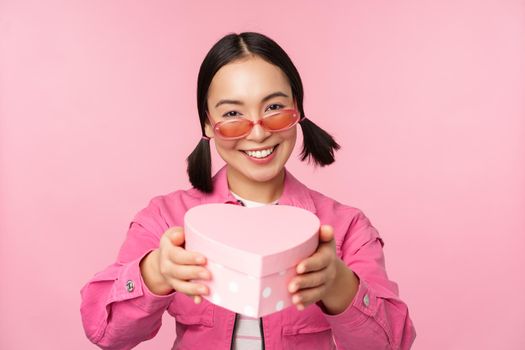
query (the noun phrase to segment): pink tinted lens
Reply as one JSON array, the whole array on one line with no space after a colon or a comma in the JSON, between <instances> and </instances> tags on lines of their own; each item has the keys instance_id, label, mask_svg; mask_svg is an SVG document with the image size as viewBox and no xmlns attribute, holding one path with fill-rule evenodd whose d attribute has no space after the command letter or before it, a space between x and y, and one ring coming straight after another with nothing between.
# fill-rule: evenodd
<instances>
[{"instance_id":1,"label":"pink tinted lens","mask_svg":"<svg viewBox=\"0 0 525 350\"><path fill-rule=\"evenodd\" d=\"M243 118L238 119L225 122L218 125L217 129L221 135L226 138L233 138L242 136L248 133L252 127L252 123L248 120Z\"/></svg>"},{"instance_id":2,"label":"pink tinted lens","mask_svg":"<svg viewBox=\"0 0 525 350\"><path fill-rule=\"evenodd\" d=\"M263 126L267 129L271 131L277 131L285 129L290 127L294 125L299 119L298 112L291 110L293 111L283 111L277 114L267 117L265 117L262 121Z\"/></svg>"}]
</instances>

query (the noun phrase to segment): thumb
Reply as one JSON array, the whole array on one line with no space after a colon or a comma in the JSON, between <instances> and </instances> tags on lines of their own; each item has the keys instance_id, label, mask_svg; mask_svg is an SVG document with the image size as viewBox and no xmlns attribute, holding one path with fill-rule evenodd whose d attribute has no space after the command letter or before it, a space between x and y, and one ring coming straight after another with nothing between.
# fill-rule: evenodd
<instances>
[{"instance_id":1,"label":"thumb","mask_svg":"<svg viewBox=\"0 0 525 350\"><path fill-rule=\"evenodd\" d=\"M182 227L173 227L168 230L168 236L172 244L173 244L177 246L182 246L185 240L184 233L184 231Z\"/></svg>"},{"instance_id":2,"label":"thumb","mask_svg":"<svg viewBox=\"0 0 525 350\"><path fill-rule=\"evenodd\" d=\"M320 230L319 238L321 242L327 242L331 241L334 237L333 227L330 225L324 224L326 225L321 225Z\"/></svg>"}]
</instances>

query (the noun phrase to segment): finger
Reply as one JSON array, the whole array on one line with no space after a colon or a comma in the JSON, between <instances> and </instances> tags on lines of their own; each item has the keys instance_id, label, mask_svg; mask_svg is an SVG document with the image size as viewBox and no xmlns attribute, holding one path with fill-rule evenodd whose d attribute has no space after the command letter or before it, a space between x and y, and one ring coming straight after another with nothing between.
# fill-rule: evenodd
<instances>
[{"instance_id":1,"label":"finger","mask_svg":"<svg viewBox=\"0 0 525 350\"><path fill-rule=\"evenodd\" d=\"M174 278L187 281L192 280L209 280L211 277L211 273L204 267L193 265L181 265L173 264L172 269L171 267L170 275Z\"/></svg>"},{"instance_id":2,"label":"finger","mask_svg":"<svg viewBox=\"0 0 525 350\"><path fill-rule=\"evenodd\" d=\"M176 291L187 295L192 297L196 295L207 295L209 292L207 286L197 283L184 281L176 279L168 279L168 281L175 290Z\"/></svg>"},{"instance_id":3,"label":"finger","mask_svg":"<svg viewBox=\"0 0 525 350\"><path fill-rule=\"evenodd\" d=\"M289 283L288 289L290 293L294 293L299 290L304 289L316 287L326 283L328 279L328 272L326 268L322 270L308 273L303 275L297 276Z\"/></svg>"},{"instance_id":4,"label":"finger","mask_svg":"<svg viewBox=\"0 0 525 350\"><path fill-rule=\"evenodd\" d=\"M192 298L194 298L194 303L196 304L200 304L202 301L202 297L198 295L196 295Z\"/></svg>"},{"instance_id":5,"label":"finger","mask_svg":"<svg viewBox=\"0 0 525 350\"><path fill-rule=\"evenodd\" d=\"M306 289L301 290L292 296L292 303L296 305L299 310L303 309L307 306L321 300L322 295L324 295L326 288L324 284L317 287Z\"/></svg>"},{"instance_id":6,"label":"finger","mask_svg":"<svg viewBox=\"0 0 525 350\"><path fill-rule=\"evenodd\" d=\"M296 270L298 274L302 274L315 271L318 271L325 268L329 265L331 258L331 253L330 249L327 249L322 246L318 247L318 251L308 258L299 263Z\"/></svg>"},{"instance_id":7,"label":"finger","mask_svg":"<svg viewBox=\"0 0 525 350\"><path fill-rule=\"evenodd\" d=\"M332 226L330 225L325 225L327 224L320 226L320 232L319 237L321 242L329 242L333 240L334 236L334 231Z\"/></svg>"},{"instance_id":8,"label":"finger","mask_svg":"<svg viewBox=\"0 0 525 350\"><path fill-rule=\"evenodd\" d=\"M169 239L172 244L176 246L182 246L184 243L185 239L184 232L182 227L171 227L164 233Z\"/></svg>"},{"instance_id":9,"label":"finger","mask_svg":"<svg viewBox=\"0 0 525 350\"><path fill-rule=\"evenodd\" d=\"M183 265L204 265L206 262L206 258L202 254L195 252L188 251L183 248L179 247L174 247L171 249L169 249L169 259L176 264Z\"/></svg>"}]
</instances>

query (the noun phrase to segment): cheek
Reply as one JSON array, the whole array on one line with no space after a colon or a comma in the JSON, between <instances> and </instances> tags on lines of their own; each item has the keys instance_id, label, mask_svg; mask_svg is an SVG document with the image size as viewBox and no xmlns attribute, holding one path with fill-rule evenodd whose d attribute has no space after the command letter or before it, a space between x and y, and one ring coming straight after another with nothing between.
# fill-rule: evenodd
<instances>
[{"instance_id":1,"label":"cheek","mask_svg":"<svg viewBox=\"0 0 525 350\"><path fill-rule=\"evenodd\" d=\"M293 129L282 132L281 136L282 140L282 142L285 142L288 143L292 149L295 144L297 136L297 130L298 129L294 128Z\"/></svg>"},{"instance_id":2,"label":"cheek","mask_svg":"<svg viewBox=\"0 0 525 350\"><path fill-rule=\"evenodd\" d=\"M221 155L225 154L226 152L235 151L236 151L236 148L238 141L229 141L219 140L215 139L215 146L217 150L217 152Z\"/></svg>"}]
</instances>

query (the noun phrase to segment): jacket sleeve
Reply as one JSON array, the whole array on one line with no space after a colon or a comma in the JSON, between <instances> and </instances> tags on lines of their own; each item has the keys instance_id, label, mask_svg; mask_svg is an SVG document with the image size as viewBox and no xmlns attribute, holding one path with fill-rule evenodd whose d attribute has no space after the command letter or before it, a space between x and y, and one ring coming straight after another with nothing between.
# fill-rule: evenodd
<instances>
[{"instance_id":1,"label":"jacket sleeve","mask_svg":"<svg viewBox=\"0 0 525 350\"><path fill-rule=\"evenodd\" d=\"M149 206L139 212L130 224L126 239L121 248L116 262L94 275L81 289L81 317L85 333L90 341L103 349L130 349L145 340L153 338L160 328L163 314L173 299L175 292L162 296L153 294L147 287L142 279L139 263L150 252L158 247L160 237L167 227L152 199Z\"/></svg>"},{"instance_id":2,"label":"jacket sleeve","mask_svg":"<svg viewBox=\"0 0 525 350\"><path fill-rule=\"evenodd\" d=\"M337 241L337 250L340 257L359 279L359 286L356 294L351 304L341 313L334 315L324 314L331 326L338 349L348 349L377 350L381 349L398 350L410 349L416 337L415 329L409 315L408 307L399 297L398 284L389 280L386 273L383 249L384 244L377 231L362 212L358 210L358 214L354 219L343 239Z\"/></svg>"}]
</instances>

